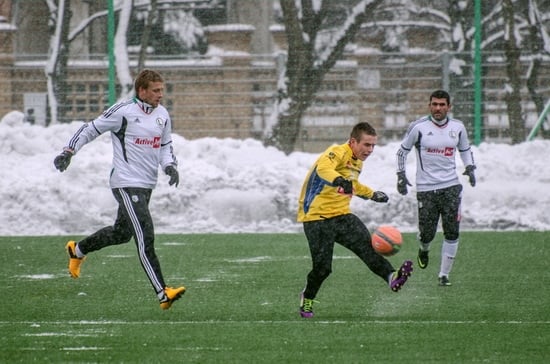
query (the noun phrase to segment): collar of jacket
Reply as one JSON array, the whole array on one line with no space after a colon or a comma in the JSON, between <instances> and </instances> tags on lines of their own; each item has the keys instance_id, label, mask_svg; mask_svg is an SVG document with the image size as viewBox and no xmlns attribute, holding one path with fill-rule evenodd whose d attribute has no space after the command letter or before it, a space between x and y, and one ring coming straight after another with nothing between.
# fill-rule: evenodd
<instances>
[{"instance_id":1,"label":"collar of jacket","mask_svg":"<svg viewBox=\"0 0 550 364\"><path fill-rule=\"evenodd\" d=\"M137 97L134 98L139 107L147 114L151 114L153 112L154 108L154 107L147 103Z\"/></svg>"},{"instance_id":2,"label":"collar of jacket","mask_svg":"<svg viewBox=\"0 0 550 364\"><path fill-rule=\"evenodd\" d=\"M449 119L448 117L442 120L437 120L429 116L429 119L435 124L440 127L442 127L446 125L448 123Z\"/></svg>"}]
</instances>

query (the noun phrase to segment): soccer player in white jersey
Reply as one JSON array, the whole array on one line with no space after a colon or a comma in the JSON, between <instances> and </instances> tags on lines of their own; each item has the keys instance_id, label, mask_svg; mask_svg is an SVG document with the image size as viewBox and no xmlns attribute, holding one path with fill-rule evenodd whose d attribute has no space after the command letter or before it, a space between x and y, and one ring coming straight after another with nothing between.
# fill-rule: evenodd
<instances>
[{"instance_id":1,"label":"soccer player in white jersey","mask_svg":"<svg viewBox=\"0 0 550 364\"><path fill-rule=\"evenodd\" d=\"M465 167L464 175L468 176L470 185L475 186L476 181L474 171L476 167L465 127L461 121L448 116L451 105L449 94L443 90L437 90L431 94L429 103L430 115L421 118L411 123L397 153L397 189L400 194L406 195L411 185L406 176L406 162L408 153L414 148L416 152L416 184L418 207L418 229L419 249L417 258L419 267L424 269L428 266L430 245L435 236L440 216L444 235L441 253L440 270L438 276L440 286L451 286L449 279L459 244L459 227L461 216L461 200L463 187L456 172L456 153L458 153Z\"/></svg>"},{"instance_id":2,"label":"soccer player in white jersey","mask_svg":"<svg viewBox=\"0 0 550 364\"><path fill-rule=\"evenodd\" d=\"M149 203L152 192L156 185L159 165L169 177L169 185L178 186L179 180L176 157L173 153L171 135L171 121L168 111L160 104L164 91L164 81L161 75L156 71L145 69L139 73L135 81L135 98L115 104L94 120L83 125L72 137L54 161L55 167L62 172L67 169L72 158L83 146L92 141L105 132L110 132L113 146L113 164L110 176L110 184L113 194L119 205L116 219L113 225L105 227L78 242L70 241L65 245L69 256L69 273L74 278L79 278L81 265L87 254L109 246L127 243L133 236L138 252L140 262L159 300L161 309L168 309L185 291L185 287L174 288L166 286L158 259L154 247L154 228L149 209Z\"/></svg>"}]
</instances>

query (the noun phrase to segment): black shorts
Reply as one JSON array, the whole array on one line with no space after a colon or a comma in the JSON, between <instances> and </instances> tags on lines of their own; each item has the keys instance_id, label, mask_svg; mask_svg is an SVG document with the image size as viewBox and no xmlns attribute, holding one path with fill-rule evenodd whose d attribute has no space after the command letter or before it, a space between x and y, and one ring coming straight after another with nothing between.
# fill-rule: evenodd
<instances>
[{"instance_id":1,"label":"black shorts","mask_svg":"<svg viewBox=\"0 0 550 364\"><path fill-rule=\"evenodd\" d=\"M461 214L462 185L456 185L450 187L431 191L417 192L418 210L419 240L423 243L428 244L434 239L440 216L441 220L445 239L450 240L454 240L458 239Z\"/></svg>"}]
</instances>

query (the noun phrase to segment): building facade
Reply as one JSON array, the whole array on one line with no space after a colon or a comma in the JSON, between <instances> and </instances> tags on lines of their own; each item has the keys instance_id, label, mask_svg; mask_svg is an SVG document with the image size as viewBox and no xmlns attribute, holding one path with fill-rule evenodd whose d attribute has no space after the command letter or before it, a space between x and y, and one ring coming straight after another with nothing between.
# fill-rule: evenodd
<instances>
[{"instance_id":1,"label":"building facade","mask_svg":"<svg viewBox=\"0 0 550 364\"><path fill-rule=\"evenodd\" d=\"M230 138L262 138L269 128L277 98L277 83L285 58L286 39L280 27L268 28L270 52L260 53L266 35L257 36L255 25L239 23L207 26L205 30L210 50L202 57L184 58L149 58L145 66L161 71L166 80L166 93L164 103L173 117L174 131L189 139L207 137ZM400 138L409 122L428 112L428 96L435 88L444 88L449 70L443 55L435 51L410 54L390 54L377 51L358 49L347 54L326 77L313 105L309 108L303 119L297 150L317 152L330 143L339 143L347 138L351 126L358 122L368 121L379 130L381 144ZM36 25L39 32L35 43L21 44L21 37L16 26L4 22L6 26L0 29L0 80L4 86L0 94L0 115L16 109L27 113L31 108L37 124L48 124L47 99L47 79L44 70L46 59L37 59L26 50L47 44L42 26ZM92 27L86 37L95 37L93 42L82 41L74 43L79 56L73 54L68 64L66 117L70 120L89 121L108 107L108 63L106 58L94 56L106 42L104 32ZM485 136L505 141L507 128L506 107L502 95L506 82L505 64L495 61L487 70L484 80L484 114ZM524 112L527 126L534 125L537 115L526 93ZM541 85L550 84L550 65L546 64L540 80ZM101 6L100 2L77 1L78 6ZM136 59L130 59L131 72L137 74Z\"/></svg>"}]
</instances>

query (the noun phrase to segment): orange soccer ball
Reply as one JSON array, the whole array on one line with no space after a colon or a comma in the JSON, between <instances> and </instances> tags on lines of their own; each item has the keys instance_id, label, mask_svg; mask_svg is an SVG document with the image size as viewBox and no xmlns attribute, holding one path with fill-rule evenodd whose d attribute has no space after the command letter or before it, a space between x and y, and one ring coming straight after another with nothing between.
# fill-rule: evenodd
<instances>
[{"instance_id":1,"label":"orange soccer ball","mask_svg":"<svg viewBox=\"0 0 550 364\"><path fill-rule=\"evenodd\" d=\"M403 242L401 232L396 228L390 225L380 225L372 234L372 246L377 253L384 256L392 256L398 253L400 250Z\"/></svg>"}]
</instances>

